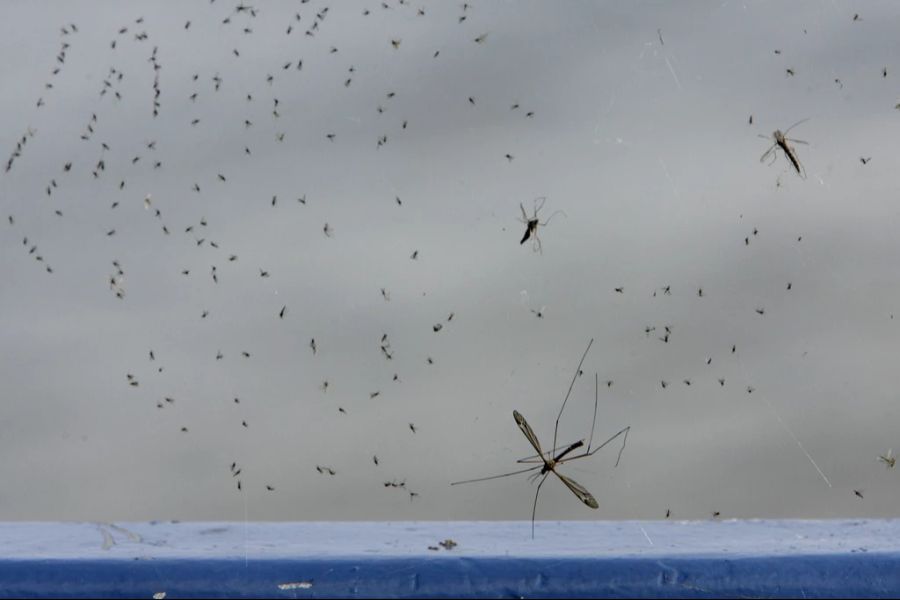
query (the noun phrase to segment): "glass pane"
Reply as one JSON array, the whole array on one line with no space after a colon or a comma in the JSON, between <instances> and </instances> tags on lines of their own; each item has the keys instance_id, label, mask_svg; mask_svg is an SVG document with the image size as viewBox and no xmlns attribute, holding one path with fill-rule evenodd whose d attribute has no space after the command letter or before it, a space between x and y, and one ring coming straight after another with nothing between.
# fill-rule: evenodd
<instances>
[{"instance_id":1,"label":"glass pane","mask_svg":"<svg viewBox=\"0 0 900 600\"><path fill-rule=\"evenodd\" d=\"M10 3L0 24L2 133L0 296L0 379L3 383L0 519L371 520L530 519L536 486L527 474L451 487L451 483L536 466L516 463L534 451L512 415L517 410L549 458L582 439L562 463L536 463L548 476L537 509L538 519L894 516L896 431L897 187L897 5L808 3L383 3ZM563 400L590 339L592 344L555 431ZM588 457L582 454L630 425L625 435Z\"/></svg>"}]
</instances>

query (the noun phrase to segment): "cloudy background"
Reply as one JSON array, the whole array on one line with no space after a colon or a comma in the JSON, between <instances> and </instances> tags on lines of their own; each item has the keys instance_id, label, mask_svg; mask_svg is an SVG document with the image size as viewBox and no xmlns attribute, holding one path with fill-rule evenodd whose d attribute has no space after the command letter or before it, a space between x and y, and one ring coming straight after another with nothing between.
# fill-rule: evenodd
<instances>
[{"instance_id":1,"label":"cloudy background","mask_svg":"<svg viewBox=\"0 0 900 600\"><path fill-rule=\"evenodd\" d=\"M27 143L0 179L0 455L0 518L113 520L528 519L534 492L524 475L452 488L449 482L513 470L530 449L510 415L520 410L547 447L569 380L590 338L595 340L559 427L562 442L590 435L595 371L601 382L596 438L632 427L619 467L614 447L565 467L601 504L591 512L555 480L542 488L538 518L640 518L781 517L897 516L898 473L876 459L899 443L900 272L898 222L900 10L893 3L418 3L261 3L251 12L217 2L6 2L0 23L0 156L5 164L24 135ZM770 143L758 137L806 118L792 133L808 178L799 178L781 153L773 165L759 163ZM539 230L543 253L521 244L520 202L530 212L537 197L547 197L540 218L565 211ZM159 75L159 117L153 118L154 73ZM391 360L379 348L386 333Z\"/></svg>"}]
</instances>

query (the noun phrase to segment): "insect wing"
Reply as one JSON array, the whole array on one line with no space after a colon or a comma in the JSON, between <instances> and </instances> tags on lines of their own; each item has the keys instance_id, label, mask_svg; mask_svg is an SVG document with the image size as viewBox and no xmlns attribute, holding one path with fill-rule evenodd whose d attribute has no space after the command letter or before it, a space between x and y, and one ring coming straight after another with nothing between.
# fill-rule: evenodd
<instances>
[{"instance_id":1,"label":"insect wing","mask_svg":"<svg viewBox=\"0 0 900 600\"><path fill-rule=\"evenodd\" d=\"M536 436L523 416L518 411L514 411L513 415L516 422L519 427L528 440L532 445L540 456L543 456L543 452Z\"/></svg>"},{"instance_id":2,"label":"insect wing","mask_svg":"<svg viewBox=\"0 0 900 600\"><path fill-rule=\"evenodd\" d=\"M568 488L585 504L591 508L597 509L599 506L596 500L588 490L570 478L555 471L553 471Z\"/></svg>"},{"instance_id":3,"label":"insect wing","mask_svg":"<svg viewBox=\"0 0 900 600\"><path fill-rule=\"evenodd\" d=\"M765 161L771 154L771 153L775 151L777 147L777 144L773 144L760 158L760 162L765 162Z\"/></svg>"}]
</instances>

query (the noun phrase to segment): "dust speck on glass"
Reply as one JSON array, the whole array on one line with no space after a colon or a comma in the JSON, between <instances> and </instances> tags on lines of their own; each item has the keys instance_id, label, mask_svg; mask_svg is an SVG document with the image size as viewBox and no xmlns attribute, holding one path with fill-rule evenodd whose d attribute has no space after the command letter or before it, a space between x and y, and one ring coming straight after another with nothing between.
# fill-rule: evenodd
<instances>
[{"instance_id":1,"label":"dust speck on glass","mask_svg":"<svg viewBox=\"0 0 900 600\"><path fill-rule=\"evenodd\" d=\"M0 379L3 383L0 518L8 520L317 520L518 519L591 519L896 516L898 408L900 210L895 187L900 167L896 20L896 4L597 3L366 1L123 3L87 0L75 4L10 3L1 22L0 157ZM521 475L451 486L517 470Z\"/></svg>"}]
</instances>

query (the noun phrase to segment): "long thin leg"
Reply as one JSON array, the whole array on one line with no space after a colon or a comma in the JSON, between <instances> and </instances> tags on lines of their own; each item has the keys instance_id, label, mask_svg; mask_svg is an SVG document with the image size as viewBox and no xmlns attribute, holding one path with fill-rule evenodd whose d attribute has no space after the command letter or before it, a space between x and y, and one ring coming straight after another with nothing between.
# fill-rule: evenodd
<instances>
[{"instance_id":1,"label":"long thin leg","mask_svg":"<svg viewBox=\"0 0 900 600\"><path fill-rule=\"evenodd\" d=\"M590 436L586 451L589 454L591 446L595 428L598 405L598 395L599 386L598 379L598 375L595 371L595 402L594 413L592 423L592 427Z\"/></svg>"},{"instance_id":2,"label":"long thin leg","mask_svg":"<svg viewBox=\"0 0 900 600\"><path fill-rule=\"evenodd\" d=\"M797 143L805 145L809 145L810 144L806 141L790 138L785 138L785 140L795 143Z\"/></svg>"},{"instance_id":3,"label":"long thin leg","mask_svg":"<svg viewBox=\"0 0 900 600\"><path fill-rule=\"evenodd\" d=\"M537 218L537 214L543 207L546 200L546 197L539 197L535 199L534 218ZM540 201L539 205L538 201Z\"/></svg>"},{"instance_id":4,"label":"long thin leg","mask_svg":"<svg viewBox=\"0 0 900 600\"><path fill-rule=\"evenodd\" d=\"M471 483L484 481L506 477L532 471L542 467L544 463L540 465L503 474L467 480L453 482L449 485L454 485Z\"/></svg>"},{"instance_id":5,"label":"long thin leg","mask_svg":"<svg viewBox=\"0 0 900 600\"><path fill-rule=\"evenodd\" d=\"M623 430L625 433L622 446L619 451L617 456L617 460L614 467L618 467L621 457L623 451L627 442L627 437L630 430L630 425Z\"/></svg>"},{"instance_id":6,"label":"long thin leg","mask_svg":"<svg viewBox=\"0 0 900 600\"><path fill-rule=\"evenodd\" d=\"M594 340L592 337L577 367L560 410L557 417L555 425L553 443L551 447L556 449L557 441L557 437L559 421L572 390L575 382L581 370L585 358L591 347Z\"/></svg>"},{"instance_id":7,"label":"long thin leg","mask_svg":"<svg viewBox=\"0 0 900 600\"><path fill-rule=\"evenodd\" d=\"M550 471L544 474L543 478L538 485L533 505L532 522L532 539L534 539L534 533L536 510L537 503L538 497L541 487L546 480L550 473Z\"/></svg>"},{"instance_id":8,"label":"long thin leg","mask_svg":"<svg viewBox=\"0 0 900 600\"><path fill-rule=\"evenodd\" d=\"M607 445L620 436L624 435L623 444L618 454L617 459L616 466L618 466L621 456L627 442L627 437L631 427L629 425L618 432L603 443L589 452L587 452L577 455L568 457L557 461L558 464L562 464L574 460L586 457L591 456Z\"/></svg>"},{"instance_id":9,"label":"long thin leg","mask_svg":"<svg viewBox=\"0 0 900 600\"><path fill-rule=\"evenodd\" d=\"M557 210L545 221L539 225L545 226L548 225L551 219L558 214L562 214L562 215L567 217L567 214L563 211L561 210Z\"/></svg>"}]
</instances>

